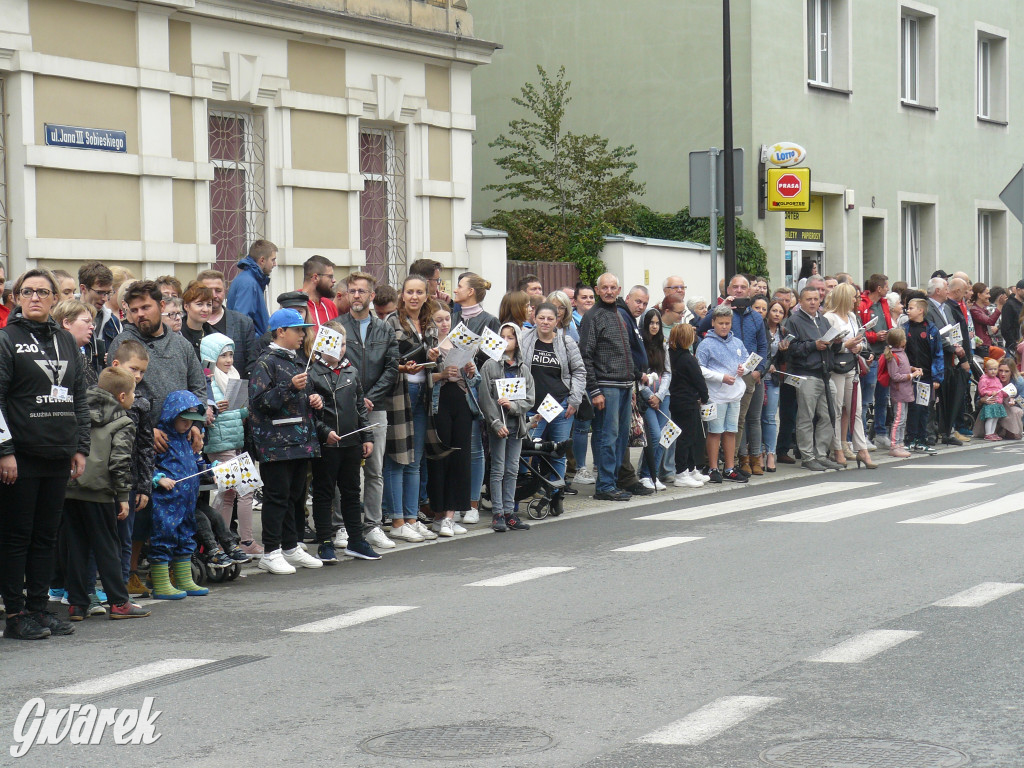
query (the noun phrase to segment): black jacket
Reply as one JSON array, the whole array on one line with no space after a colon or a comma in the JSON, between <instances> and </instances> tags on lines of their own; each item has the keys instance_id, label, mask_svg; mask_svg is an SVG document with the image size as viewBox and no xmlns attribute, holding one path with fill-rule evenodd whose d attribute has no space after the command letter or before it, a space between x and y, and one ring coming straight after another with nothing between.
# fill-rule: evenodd
<instances>
[{"instance_id":1,"label":"black jacket","mask_svg":"<svg viewBox=\"0 0 1024 768\"><path fill-rule=\"evenodd\" d=\"M601 387L628 388L637 380L636 369L633 364L629 338L631 332L614 303L608 304L598 299L591 310L585 314L580 326L580 351L587 373L587 393L591 398L602 394Z\"/></svg>"},{"instance_id":2,"label":"black jacket","mask_svg":"<svg viewBox=\"0 0 1024 768\"><path fill-rule=\"evenodd\" d=\"M671 407L696 407L701 403L706 403L709 398L707 385L699 364L693 354L687 349L680 349L670 348L669 355L671 366L672 377L669 390Z\"/></svg>"},{"instance_id":3,"label":"black jacket","mask_svg":"<svg viewBox=\"0 0 1024 768\"><path fill-rule=\"evenodd\" d=\"M637 382L643 373L648 370L649 364L644 343L637 324L637 318L634 317L622 298L618 298L615 303L620 315L627 326L633 331L629 336L630 353Z\"/></svg>"},{"instance_id":4,"label":"black jacket","mask_svg":"<svg viewBox=\"0 0 1024 768\"><path fill-rule=\"evenodd\" d=\"M822 378L824 374L831 371L834 352L834 343L821 352L816 347L816 343L832 326L820 313L812 318L802 311L792 313L786 329L798 338L792 341L787 351L787 372L796 375L811 376Z\"/></svg>"},{"instance_id":5,"label":"black jacket","mask_svg":"<svg viewBox=\"0 0 1024 768\"><path fill-rule=\"evenodd\" d=\"M1024 309L1024 304L1011 294L1005 303L1003 308L999 327L1005 346L1009 352L1014 353L1021 337L1020 316Z\"/></svg>"},{"instance_id":6,"label":"black jacket","mask_svg":"<svg viewBox=\"0 0 1024 768\"><path fill-rule=\"evenodd\" d=\"M326 440L333 430L340 436L370 426L364 400L364 394L359 378L359 372L346 361L337 372L320 361L313 363L309 372L315 393L321 395L324 407L315 413L317 435L324 450L330 449ZM368 430L343 437L337 445L341 447L357 445L373 441L372 430Z\"/></svg>"},{"instance_id":7,"label":"black jacket","mask_svg":"<svg viewBox=\"0 0 1024 768\"><path fill-rule=\"evenodd\" d=\"M372 402L375 411L387 408L388 399L393 389L398 376L398 344L394 331L390 325L379 319L371 312L369 325L364 343L360 331L360 323L347 313L337 319L346 330L346 359L356 368L364 397Z\"/></svg>"},{"instance_id":8,"label":"black jacket","mask_svg":"<svg viewBox=\"0 0 1024 768\"><path fill-rule=\"evenodd\" d=\"M51 318L44 323L27 320L18 308L11 315L5 328L0 331L0 409L10 430L12 438L0 443L0 456L10 455L52 463L51 471L40 471L38 475L67 474L69 461L76 453L89 454L91 422L83 357L70 333L59 328ZM56 385L68 389L67 398L52 397L52 388Z\"/></svg>"}]
</instances>

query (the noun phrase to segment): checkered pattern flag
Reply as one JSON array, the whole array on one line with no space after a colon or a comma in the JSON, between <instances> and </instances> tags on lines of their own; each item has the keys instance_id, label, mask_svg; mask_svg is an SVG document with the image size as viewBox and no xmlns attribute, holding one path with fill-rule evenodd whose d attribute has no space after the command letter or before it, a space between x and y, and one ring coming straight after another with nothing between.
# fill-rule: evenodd
<instances>
[{"instance_id":1,"label":"checkered pattern flag","mask_svg":"<svg viewBox=\"0 0 1024 768\"><path fill-rule=\"evenodd\" d=\"M462 348L471 349L475 349L480 343L481 337L469 330L461 321L455 328L451 330L447 338L454 345Z\"/></svg>"},{"instance_id":2,"label":"checkered pattern flag","mask_svg":"<svg viewBox=\"0 0 1024 768\"><path fill-rule=\"evenodd\" d=\"M718 411L717 406L713 401L702 406L700 410L701 418L704 421L712 421L716 419L718 415Z\"/></svg>"},{"instance_id":3,"label":"checkered pattern flag","mask_svg":"<svg viewBox=\"0 0 1024 768\"><path fill-rule=\"evenodd\" d=\"M516 400L523 400L527 397L525 379L520 377L500 379L495 381L498 398L504 397L511 401Z\"/></svg>"},{"instance_id":4,"label":"checkered pattern flag","mask_svg":"<svg viewBox=\"0 0 1024 768\"><path fill-rule=\"evenodd\" d=\"M496 361L500 361L507 346L507 341L497 333L489 328L485 328L480 338L480 348L487 356Z\"/></svg>"},{"instance_id":5,"label":"checkered pattern flag","mask_svg":"<svg viewBox=\"0 0 1024 768\"><path fill-rule=\"evenodd\" d=\"M539 405L537 411L547 422L551 422L556 417L565 410L558 401L549 393Z\"/></svg>"},{"instance_id":6,"label":"checkered pattern flag","mask_svg":"<svg viewBox=\"0 0 1024 768\"><path fill-rule=\"evenodd\" d=\"M681 433L680 429L673 421L669 420L663 427L659 441L660 445L666 449L668 449L675 441Z\"/></svg>"},{"instance_id":7,"label":"checkered pattern flag","mask_svg":"<svg viewBox=\"0 0 1024 768\"><path fill-rule=\"evenodd\" d=\"M314 352L327 355L339 360L342 356L341 351L345 344L345 339L344 335L333 329L321 325L318 329L312 348Z\"/></svg>"},{"instance_id":8,"label":"checkered pattern flag","mask_svg":"<svg viewBox=\"0 0 1024 768\"><path fill-rule=\"evenodd\" d=\"M255 466L249 454L246 452L229 461L216 465L211 469L220 491L234 489L241 495L246 495L249 491L262 487L263 483Z\"/></svg>"}]
</instances>

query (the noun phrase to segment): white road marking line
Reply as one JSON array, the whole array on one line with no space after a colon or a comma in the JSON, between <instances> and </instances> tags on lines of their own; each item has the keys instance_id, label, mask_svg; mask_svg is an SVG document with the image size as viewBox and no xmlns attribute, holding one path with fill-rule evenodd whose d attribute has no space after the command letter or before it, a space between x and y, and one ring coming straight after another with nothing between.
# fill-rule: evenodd
<instances>
[{"instance_id":1,"label":"white road marking line","mask_svg":"<svg viewBox=\"0 0 1024 768\"><path fill-rule=\"evenodd\" d=\"M282 630L283 632L304 633L325 633L412 610L417 606L388 606L374 606L357 610L344 614Z\"/></svg>"},{"instance_id":2,"label":"white road marking line","mask_svg":"<svg viewBox=\"0 0 1024 768\"><path fill-rule=\"evenodd\" d=\"M895 467L895 469L904 470L927 469L925 470L944 469L957 470L974 469L986 465L968 464L936 464L928 462L912 462Z\"/></svg>"},{"instance_id":3,"label":"white road marking line","mask_svg":"<svg viewBox=\"0 0 1024 768\"><path fill-rule=\"evenodd\" d=\"M936 602L931 605L941 607L981 607L1000 598L1024 589L1024 584L1015 583L984 582L976 586Z\"/></svg>"},{"instance_id":4,"label":"white road marking line","mask_svg":"<svg viewBox=\"0 0 1024 768\"><path fill-rule=\"evenodd\" d=\"M705 537L685 537L671 536L611 550L614 552L649 552L701 539Z\"/></svg>"},{"instance_id":5,"label":"white road marking line","mask_svg":"<svg viewBox=\"0 0 1024 768\"><path fill-rule=\"evenodd\" d=\"M1013 468L1009 467L998 467L976 472L969 473L941 482L964 483L968 483L995 476L1003 476Z\"/></svg>"},{"instance_id":6,"label":"white road marking line","mask_svg":"<svg viewBox=\"0 0 1024 768\"><path fill-rule=\"evenodd\" d=\"M825 482L808 487L790 489L757 495L737 497L731 495L715 502L694 507L635 518L636 520L655 521L690 521L728 514L753 508L798 501L823 495L861 489L880 484L876 482L845 482Z\"/></svg>"},{"instance_id":7,"label":"white road marking line","mask_svg":"<svg viewBox=\"0 0 1024 768\"><path fill-rule=\"evenodd\" d=\"M940 482L920 487L903 490L868 498L860 498L764 519L761 522L824 523L888 509L984 487L991 484L948 482Z\"/></svg>"},{"instance_id":8,"label":"white road marking line","mask_svg":"<svg viewBox=\"0 0 1024 768\"><path fill-rule=\"evenodd\" d=\"M746 696L726 696L718 699L679 720L640 738L640 742L649 744L694 746L704 743L750 717L783 700L776 697Z\"/></svg>"},{"instance_id":9,"label":"white road marking line","mask_svg":"<svg viewBox=\"0 0 1024 768\"><path fill-rule=\"evenodd\" d=\"M98 695L119 688L214 662L214 659L176 659L172 658L140 666L83 682L75 685L50 690L46 693L74 695Z\"/></svg>"},{"instance_id":10,"label":"white road marking line","mask_svg":"<svg viewBox=\"0 0 1024 768\"><path fill-rule=\"evenodd\" d=\"M1018 492L953 511L942 513L935 513L898 522L910 524L930 524L963 525L999 516L1024 510L1024 492Z\"/></svg>"},{"instance_id":11,"label":"white road marking line","mask_svg":"<svg viewBox=\"0 0 1024 768\"><path fill-rule=\"evenodd\" d=\"M471 583L464 586L483 587L504 587L547 576L573 570L573 567L537 567Z\"/></svg>"},{"instance_id":12,"label":"white road marking line","mask_svg":"<svg viewBox=\"0 0 1024 768\"><path fill-rule=\"evenodd\" d=\"M818 654L807 659L808 662L833 663L857 663L862 662L884 651L921 634L917 631L885 630L872 630L855 636Z\"/></svg>"}]
</instances>

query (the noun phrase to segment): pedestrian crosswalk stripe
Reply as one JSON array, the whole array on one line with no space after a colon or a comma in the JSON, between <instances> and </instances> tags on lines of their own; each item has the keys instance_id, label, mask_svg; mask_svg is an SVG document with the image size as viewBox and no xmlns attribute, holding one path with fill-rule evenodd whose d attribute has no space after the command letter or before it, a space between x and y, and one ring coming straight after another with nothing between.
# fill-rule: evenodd
<instances>
[{"instance_id":1,"label":"pedestrian crosswalk stripe","mask_svg":"<svg viewBox=\"0 0 1024 768\"><path fill-rule=\"evenodd\" d=\"M900 523L917 524L963 525L1024 510L1024 492L1018 492L954 510L930 514L901 521Z\"/></svg>"},{"instance_id":2,"label":"pedestrian crosswalk stripe","mask_svg":"<svg viewBox=\"0 0 1024 768\"><path fill-rule=\"evenodd\" d=\"M860 663L880 653L921 634L917 631L885 630L872 630L855 636L820 653L807 659L808 662L829 663Z\"/></svg>"},{"instance_id":3,"label":"pedestrian crosswalk stripe","mask_svg":"<svg viewBox=\"0 0 1024 768\"><path fill-rule=\"evenodd\" d=\"M563 572L574 570L574 567L537 567L471 583L464 586L483 587L503 587Z\"/></svg>"},{"instance_id":4,"label":"pedestrian crosswalk stripe","mask_svg":"<svg viewBox=\"0 0 1024 768\"><path fill-rule=\"evenodd\" d=\"M702 539L704 537L685 537L671 536L610 550L614 552L649 552L685 543Z\"/></svg>"},{"instance_id":5,"label":"pedestrian crosswalk stripe","mask_svg":"<svg viewBox=\"0 0 1024 768\"><path fill-rule=\"evenodd\" d=\"M933 603L933 606L944 607L981 607L998 599L1024 589L1024 584L1014 583L984 582L974 587Z\"/></svg>"},{"instance_id":6,"label":"pedestrian crosswalk stripe","mask_svg":"<svg viewBox=\"0 0 1024 768\"><path fill-rule=\"evenodd\" d=\"M172 658L143 665L109 675L92 679L75 685L50 690L46 693L86 696L96 695L112 690L211 663L216 660L210 659L186 659Z\"/></svg>"},{"instance_id":7,"label":"pedestrian crosswalk stripe","mask_svg":"<svg viewBox=\"0 0 1024 768\"><path fill-rule=\"evenodd\" d=\"M719 735L750 717L783 700L776 697L750 696L726 696L718 699L691 713L682 719L644 736L639 741L647 744L685 746L694 746L699 745Z\"/></svg>"},{"instance_id":8,"label":"pedestrian crosswalk stripe","mask_svg":"<svg viewBox=\"0 0 1024 768\"><path fill-rule=\"evenodd\" d=\"M728 514L739 511L796 501L855 490L862 490L881 483L875 482L862 482L840 481L838 482L824 482L813 485L756 495L740 495L732 494L713 503L635 518L636 520L653 521L690 521Z\"/></svg>"},{"instance_id":9,"label":"pedestrian crosswalk stripe","mask_svg":"<svg viewBox=\"0 0 1024 768\"><path fill-rule=\"evenodd\" d=\"M282 630L286 632L299 633L324 633L341 629L415 609L417 606L389 606L385 605L368 607L325 619L300 625Z\"/></svg>"},{"instance_id":10,"label":"pedestrian crosswalk stripe","mask_svg":"<svg viewBox=\"0 0 1024 768\"><path fill-rule=\"evenodd\" d=\"M944 481L915 488L907 489L871 497L863 497L768 518L761 520L767 522L824 523L884 510L985 487L991 484L983 483L965 483L949 481Z\"/></svg>"},{"instance_id":11,"label":"pedestrian crosswalk stripe","mask_svg":"<svg viewBox=\"0 0 1024 768\"><path fill-rule=\"evenodd\" d=\"M915 470L919 469L932 470L938 469L949 470L959 470L974 469L986 465L970 464L965 464L961 465L955 464L937 464L929 462L911 462L895 467L895 469L902 470Z\"/></svg>"}]
</instances>

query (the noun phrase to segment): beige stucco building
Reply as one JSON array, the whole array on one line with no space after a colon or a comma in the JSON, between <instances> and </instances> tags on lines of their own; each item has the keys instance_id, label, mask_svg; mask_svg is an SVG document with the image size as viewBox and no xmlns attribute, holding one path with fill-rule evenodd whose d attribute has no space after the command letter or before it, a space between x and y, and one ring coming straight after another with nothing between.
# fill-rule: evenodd
<instances>
[{"instance_id":1,"label":"beige stucco building","mask_svg":"<svg viewBox=\"0 0 1024 768\"><path fill-rule=\"evenodd\" d=\"M81 262L96 258L147 277L174 272L184 281L211 264L229 270L254 239L269 238L281 248L271 292L295 288L298 265L316 252L346 268L366 265L393 279L414 259L431 255L453 270L470 266L466 235L471 229L472 143L471 70L490 61L495 45L475 38L466 0L166 0L150 3L115 0L0 0L0 113L6 113L0 143L0 252L12 275L33 264L76 271Z\"/></svg>"}]
</instances>

